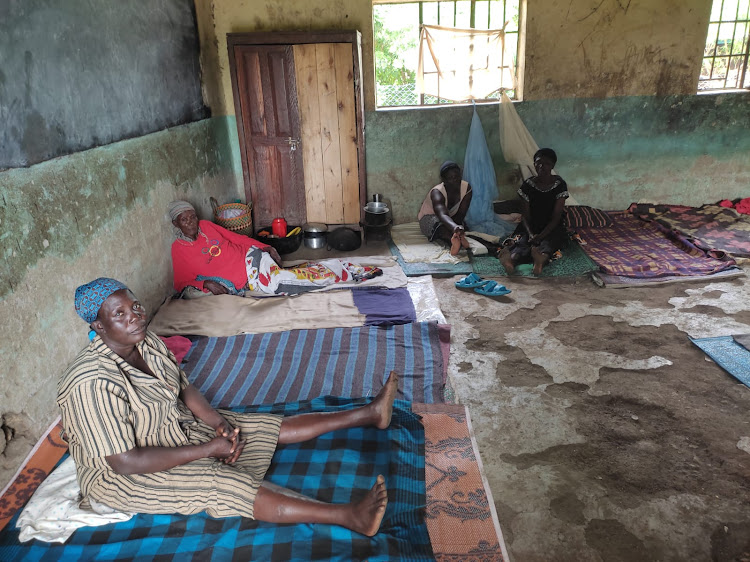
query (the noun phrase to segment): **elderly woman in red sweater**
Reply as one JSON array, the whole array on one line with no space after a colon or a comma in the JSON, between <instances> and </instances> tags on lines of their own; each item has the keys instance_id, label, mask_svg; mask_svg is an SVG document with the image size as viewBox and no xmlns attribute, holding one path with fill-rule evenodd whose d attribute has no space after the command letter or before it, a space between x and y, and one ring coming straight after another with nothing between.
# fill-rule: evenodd
<instances>
[{"instance_id":1,"label":"elderly woman in red sweater","mask_svg":"<svg viewBox=\"0 0 750 562\"><path fill-rule=\"evenodd\" d=\"M193 206L185 201L173 201L168 208L174 229L176 239L172 246L172 256L175 290L185 294L191 287L204 293L221 294L295 294L312 290L334 283L352 281L356 282L382 274L380 269L361 266L344 260L328 259L287 269L280 267L281 260L275 249L252 238L232 232L210 221L199 220Z\"/></svg>"}]
</instances>

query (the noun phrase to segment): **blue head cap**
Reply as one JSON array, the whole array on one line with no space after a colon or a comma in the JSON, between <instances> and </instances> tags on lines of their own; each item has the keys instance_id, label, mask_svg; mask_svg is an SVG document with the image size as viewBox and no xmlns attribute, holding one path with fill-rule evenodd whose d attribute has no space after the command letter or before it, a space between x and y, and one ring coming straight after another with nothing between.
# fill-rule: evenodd
<instances>
[{"instance_id":1,"label":"blue head cap","mask_svg":"<svg viewBox=\"0 0 750 562\"><path fill-rule=\"evenodd\" d=\"M84 285L79 286L75 292L75 308L77 313L86 323L91 324L97 317L99 310L106 299L115 292L122 289L128 289L125 285L116 280L108 278L99 278Z\"/></svg>"}]
</instances>

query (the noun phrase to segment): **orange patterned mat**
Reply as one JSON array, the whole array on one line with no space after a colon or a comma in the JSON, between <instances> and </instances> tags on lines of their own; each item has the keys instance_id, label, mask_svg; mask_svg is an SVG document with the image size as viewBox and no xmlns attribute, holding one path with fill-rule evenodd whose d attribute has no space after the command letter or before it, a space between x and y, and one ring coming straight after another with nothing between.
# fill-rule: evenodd
<instances>
[{"instance_id":1,"label":"orange patterned mat","mask_svg":"<svg viewBox=\"0 0 750 562\"><path fill-rule=\"evenodd\" d=\"M509 560L489 488L484 476L468 412L464 406L451 404L414 404L413 411L421 416L425 429L425 441L426 521L436 560L441 561L484 562ZM58 419L47 432L30 454L24 466L0 496L0 531L19 509L24 506L39 484L49 473L67 450L67 445L61 438L62 427Z\"/></svg>"},{"instance_id":2,"label":"orange patterned mat","mask_svg":"<svg viewBox=\"0 0 750 562\"><path fill-rule=\"evenodd\" d=\"M468 412L465 406L453 404L421 404L413 403L412 410L421 416L425 430L425 446L426 522L435 557L439 561L484 562L509 560L499 524L492 496L484 474Z\"/></svg>"},{"instance_id":3,"label":"orange patterned mat","mask_svg":"<svg viewBox=\"0 0 750 562\"><path fill-rule=\"evenodd\" d=\"M23 507L39 485L48 475L67 450L68 446L61 438L62 426L59 418L47 431L28 456L23 466L0 495L0 530L2 530L18 510Z\"/></svg>"}]
</instances>

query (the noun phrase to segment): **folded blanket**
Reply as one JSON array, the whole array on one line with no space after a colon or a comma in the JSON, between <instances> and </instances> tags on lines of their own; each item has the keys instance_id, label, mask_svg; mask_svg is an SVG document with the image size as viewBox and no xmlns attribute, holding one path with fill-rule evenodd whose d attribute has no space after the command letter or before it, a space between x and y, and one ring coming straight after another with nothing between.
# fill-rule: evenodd
<instances>
[{"instance_id":1,"label":"folded blanket","mask_svg":"<svg viewBox=\"0 0 750 562\"><path fill-rule=\"evenodd\" d=\"M310 293L292 297L278 297L259 299L225 295L213 295L198 299L178 299L168 301L161 306L149 325L149 329L161 336L188 335L199 335L213 337L225 337L249 333L262 333L286 331L293 329L310 329L363 326L366 318L356 307L351 290L321 293Z\"/></svg>"},{"instance_id":2,"label":"folded blanket","mask_svg":"<svg viewBox=\"0 0 750 562\"><path fill-rule=\"evenodd\" d=\"M94 501L91 502L92 509L80 509L79 504L80 488L77 481L75 465L72 457L67 457L39 486L18 518L16 526L20 529L19 542L26 542L32 539L37 539L42 541L63 543L79 528L87 526L97 526L131 519L134 514L120 512Z\"/></svg>"}]
</instances>

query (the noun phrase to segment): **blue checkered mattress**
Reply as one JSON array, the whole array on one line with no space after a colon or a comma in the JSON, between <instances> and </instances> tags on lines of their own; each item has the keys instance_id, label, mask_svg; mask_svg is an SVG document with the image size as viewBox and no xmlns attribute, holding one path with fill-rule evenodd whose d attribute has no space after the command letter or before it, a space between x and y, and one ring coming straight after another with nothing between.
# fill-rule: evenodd
<instances>
[{"instance_id":1,"label":"blue checkered mattress","mask_svg":"<svg viewBox=\"0 0 750 562\"><path fill-rule=\"evenodd\" d=\"M385 474L389 501L380 532L372 539L331 525L277 525L240 518L215 519L205 515L137 515L127 522L78 529L64 545L44 543L36 540L20 544L14 519L0 535L0 560L161 560L249 561L294 560L367 560L374 561L399 560L433 560L432 552L424 517L425 499L424 466L424 429L407 402L397 401L391 426L386 430L363 428L336 431L305 443L281 446L277 449L267 476L269 481L327 502L346 502L359 497L370 488L378 474ZM328 397L308 401L268 406L248 406L236 410L250 412L270 412L287 415L309 412L349 409L367 401Z\"/></svg>"}]
</instances>

